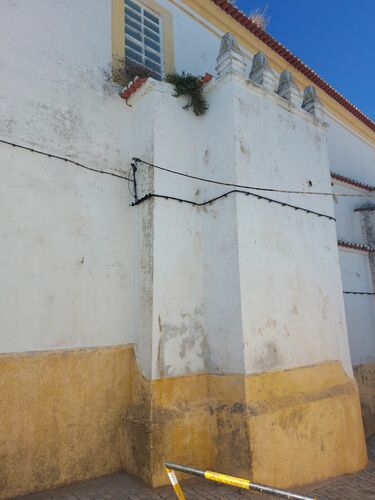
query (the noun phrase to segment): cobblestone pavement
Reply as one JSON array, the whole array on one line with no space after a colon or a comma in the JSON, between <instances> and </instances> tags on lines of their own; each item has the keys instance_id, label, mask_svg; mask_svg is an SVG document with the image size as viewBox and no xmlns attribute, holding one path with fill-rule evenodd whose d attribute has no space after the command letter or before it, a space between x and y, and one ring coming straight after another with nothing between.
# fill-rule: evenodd
<instances>
[{"instance_id":1,"label":"cobblestone pavement","mask_svg":"<svg viewBox=\"0 0 375 500\"><path fill-rule=\"evenodd\" d=\"M171 487L164 487L152 490L147 487L139 480L124 473L119 473L89 481L80 482L69 486L17 498L24 500L45 500L49 499L64 500L75 500L79 499L88 500L135 500L148 499L152 500L169 499L176 499ZM345 476L316 485L299 489L298 493L314 496L323 500L375 500L375 437L368 443L369 453L369 463L367 468L359 473ZM207 500L211 499L222 500L232 498L247 498L255 500L270 500L276 498L268 495L263 495L215 484L208 481L195 479L183 482L183 489L187 500L194 499Z\"/></svg>"}]
</instances>

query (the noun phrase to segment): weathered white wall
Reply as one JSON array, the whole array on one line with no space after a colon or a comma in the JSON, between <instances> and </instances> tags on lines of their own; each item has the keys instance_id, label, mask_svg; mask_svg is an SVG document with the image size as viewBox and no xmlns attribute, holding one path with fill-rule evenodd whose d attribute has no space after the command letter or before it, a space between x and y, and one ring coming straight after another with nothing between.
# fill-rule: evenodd
<instances>
[{"instance_id":1,"label":"weathered white wall","mask_svg":"<svg viewBox=\"0 0 375 500\"><path fill-rule=\"evenodd\" d=\"M329 125L328 132L328 145L331 171L371 185L375 185L375 148L369 145L331 118L328 118ZM369 362L375 360L375 305L373 296L344 294L346 319L353 365ZM375 201L373 195L362 189L346 185L335 181L332 188L334 193L342 194L361 195L357 197L338 197L334 199L337 234L339 240L373 245L367 240L363 225L363 218L360 212L355 212L355 209ZM369 256L367 252L347 249L340 249L340 263L343 291L357 291L372 292L374 280L369 262Z\"/></svg>"},{"instance_id":2,"label":"weathered white wall","mask_svg":"<svg viewBox=\"0 0 375 500\"><path fill-rule=\"evenodd\" d=\"M203 75L208 72L214 75L216 66L216 60L219 50L221 39L223 32L203 18L190 8L181 0L158 0L159 4L170 11L173 17L174 41L175 67L178 72L184 71L199 75ZM247 66L247 71L249 71L252 54L245 50L248 59Z\"/></svg>"},{"instance_id":3,"label":"weathered white wall","mask_svg":"<svg viewBox=\"0 0 375 500\"><path fill-rule=\"evenodd\" d=\"M338 196L333 198L336 221L337 236L339 240L364 244L367 244L365 237L362 230L360 213L353 211L356 209L371 201L371 197L367 196L369 192L349 185L334 181L332 188L332 192L335 194L356 195L354 196ZM358 181L358 173L356 178Z\"/></svg>"},{"instance_id":4,"label":"weathered white wall","mask_svg":"<svg viewBox=\"0 0 375 500\"><path fill-rule=\"evenodd\" d=\"M235 193L203 209L169 200L154 199L143 203L152 207L153 231L153 376L176 375L207 369L221 373L244 371L250 373L310 365L339 358L349 374L351 369L340 277L335 225L333 221ZM292 108L283 100L260 89L241 77L229 76L206 86L210 109L201 119L182 109L184 99L176 100L170 85L146 83L150 92L131 101L134 109L145 99L154 98L154 163L180 171L225 181L298 190L329 190L331 185L325 127L304 111ZM154 190L159 194L201 201L223 193L227 188L154 171ZM333 199L268 193L271 197L333 216ZM146 193L148 180L144 178L149 167L140 168L140 191Z\"/></svg>"},{"instance_id":5,"label":"weathered white wall","mask_svg":"<svg viewBox=\"0 0 375 500\"><path fill-rule=\"evenodd\" d=\"M0 301L3 332L0 350L6 352L123 343L131 341L139 335L142 348L139 355L145 367L151 358L151 340L147 333L147 289L150 285L137 273L140 263L139 241L145 230L134 219L135 211L129 208L131 198L126 181L91 173L60 161L1 145L2 170L1 225L6 244L1 247L1 258L6 267ZM146 124L149 110L146 102L133 121L132 111L118 95L120 89L110 81L112 55L111 0L3 0L0 6L0 138L73 159L90 167L126 174L132 155L153 158L153 119L149 122L150 132L147 140ZM214 69L220 39L170 2L161 0L160 4L172 11L174 24L176 69L200 73ZM150 257L146 259L149 269L152 264ZM190 49L186 51L187 39Z\"/></svg>"},{"instance_id":6,"label":"weathered white wall","mask_svg":"<svg viewBox=\"0 0 375 500\"><path fill-rule=\"evenodd\" d=\"M355 134L339 123L331 117L327 115L327 121L329 125L328 130L328 146L331 169L334 172L360 181L368 184L375 185L375 172L374 168L375 158L375 146L371 146Z\"/></svg>"},{"instance_id":7,"label":"weathered white wall","mask_svg":"<svg viewBox=\"0 0 375 500\"><path fill-rule=\"evenodd\" d=\"M348 373L351 371L337 253L335 225L334 221L259 200L238 197L239 256L246 371L251 373L289 367L309 365L331 359L340 359ZM325 127L303 111L293 108L279 97L242 84L235 87L234 99L236 112L237 173L239 181L246 180L257 186L302 191L327 191L331 187ZM266 193L260 194L332 216L333 207L331 198L290 194Z\"/></svg>"},{"instance_id":8,"label":"weathered white wall","mask_svg":"<svg viewBox=\"0 0 375 500\"><path fill-rule=\"evenodd\" d=\"M133 239L133 212L129 209L130 197L126 181L83 170L71 164L0 144L1 169L0 198L2 283L0 298L1 333L0 350L4 352L128 343L134 339L131 313L134 290ZM0 138L73 159L90 167L124 173L128 170L131 151L131 111L118 96L119 88L107 80L104 71L110 69L111 53L111 2L107 0L60 1L44 0L4 1L0 5Z\"/></svg>"},{"instance_id":9,"label":"weathered white wall","mask_svg":"<svg viewBox=\"0 0 375 500\"><path fill-rule=\"evenodd\" d=\"M86 171L62 162L1 145L1 231L5 244L0 247L1 261L5 263L4 282L0 297L2 336L0 350L6 352L136 342L142 369L147 376L175 375L208 369L217 372L254 371L295 366L339 358L349 366L341 299L337 292L338 269L332 222L235 195L203 209L157 199L131 210L128 182ZM329 180L326 140L323 129L302 111L291 110L276 96L270 96L241 79L207 85L210 112L200 119L182 109L184 101L173 98L173 89L165 84L151 83L128 106L117 96L120 89L107 78L111 67L111 2L107 0L3 0L0 5L0 137L73 159L92 167L126 174L133 155L186 172L225 180L298 189L327 189ZM214 71L220 38L186 13L167 0L159 1L173 13L176 70L201 74ZM201 201L224 192L225 188L150 172L140 195L150 190ZM294 196L281 199L325 213L333 212L330 200ZM329 155L342 142L342 133L329 128ZM286 340L277 346L277 358L272 353L279 327ZM270 293L270 283L282 290L283 302ZM366 165L373 157L366 147L361 154ZM273 304L272 321L264 307L268 300ZM323 251L326 267L319 265L319 250ZM279 261L283 271L275 281L272 273L280 270ZM272 363L262 363L270 353ZM253 336L260 328L265 335Z\"/></svg>"},{"instance_id":10,"label":"weathered white wall","mask_svg":"<svg viewBox=\"0 0 375 500\"><path fill-rule=\"evenodd\" d=\"M2 283L0 297L1 321L1 351L22 351L52 348L116 344L130 340L129 331L125 326L130 319L129 312L133 286L133 268L128 260L124 259L131 246L131 220L128 214L126 183L115 179L85 172L58 160L52 160L24 151L1 146L0 199Z\"/></svg>"},{"instance_id":11,"label":"weathered white wall","mask_svg":"<svg viewBox=\"0 0 375 500\"><path fill-rule=\"evenodd\" d=\"M365 363L375 360L375 301L374 296L344 294L345 307L351 354L353 365ZM373 292L373 288L367 252L347 249L339 249L340 261L343 289L345 291L362 291Z\"/></svg>"}]
</instances>

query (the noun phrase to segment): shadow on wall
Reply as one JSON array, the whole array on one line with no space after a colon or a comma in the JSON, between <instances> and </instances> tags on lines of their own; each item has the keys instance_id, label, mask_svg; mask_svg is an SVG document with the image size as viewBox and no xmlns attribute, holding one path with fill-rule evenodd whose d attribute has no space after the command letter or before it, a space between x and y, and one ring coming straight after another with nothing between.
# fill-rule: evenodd
<instances>
[{"instance_id":1,"label":"shadow on wall","mask_svg":"<svg viewBox=\"0 0 375 500\"><path fill-rule=\"evenodd\" d=\"M375 434L375 361L374 363L362 364L354 367L354 373L358 386L362 410L362 414L364 427L366 438L368 438Z\"/></svg>"}]
</instances>

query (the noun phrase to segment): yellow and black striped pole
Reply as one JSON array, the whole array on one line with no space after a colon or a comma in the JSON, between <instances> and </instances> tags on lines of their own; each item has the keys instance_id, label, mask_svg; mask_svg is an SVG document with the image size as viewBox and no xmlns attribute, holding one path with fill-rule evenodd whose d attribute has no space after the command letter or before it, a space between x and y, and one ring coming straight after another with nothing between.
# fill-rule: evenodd
<instances>
[{"instance_id":1,"label":"yellow and black striped pole","mask_svg":"<svg viewBox=\"0 0 375 500\"><path fill-rule=\"evenodd\" d=\"M283 490L251 482L248 480L235 477L211 471L205 471L168 462L166 462L165 465L168 475L178 498L185 500L184 496L174 471L182 472L200 477L217 482L237 487L244 489L256 491L262 493L292 500L317 500L314 498L296 494Z\"/></svg>"}]
</instances>

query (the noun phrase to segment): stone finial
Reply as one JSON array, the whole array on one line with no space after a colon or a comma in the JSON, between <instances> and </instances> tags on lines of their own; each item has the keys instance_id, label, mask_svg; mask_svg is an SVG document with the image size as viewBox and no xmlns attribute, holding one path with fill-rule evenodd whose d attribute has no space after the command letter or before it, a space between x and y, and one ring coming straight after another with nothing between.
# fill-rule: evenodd
<instances>
[{"instance_id":1,"label":"stone finial","mask_svg":"<svg viewBox=\"0 0 375 500\"><path fill-rule=\"evenodd\" d=\"M227 33L222 37L219 54L217 60L217 65L216 69L219 76L223 76L229 73L237 73L243 75L245 68L245 59L243 54L239 47L237 42L234 36L230 33Z\"/></svg>"},{"instance_id":2,"label":"stone finial","mask_svg":"<svg viewBox=\"0 0 375 500\"><path fill-rule=\"evenodd\" d=\"M232 50L234 50L238 52L241 52L236 39L230 32L227 32L222 38L221 40L220 49L218 57L219 58L226 52Z\"/></svg>"},{"instance_id":3,"label":"stone finial","mask_svg":"<svg viewBox=\"0 0 375 500\"><path fill-rule=\"evenodd\" d=\"M295 106L301 106L301 94L298 88L295 84L293 76L291 72L287 70L283 70L280 74L279 82L277 90L277 94L288 101Z\"/></svg>"},{"instance_id":4,"label":"stone finial","mask_svg":"<svg viewBox=\"0 0 375 500\"><path fill-rule=\"evenodd\" d=\"M255 83L262 86L266 89L270 91L275 91L276 87L276 77L267 60L266 56L262 52L258 52L253 59L251 70L249 75L249 79Z\"/></svg>"},{"instance_id":5,"label":"stone finial","mask_svg":"<svg viewBox=\"0 0 375 500\"><path fill-rule=\"evenodd\" d=\"M303 96L302 108L309 113L315 116L322 121L323 118L323 107L316 93L315 87L309 86L305 88Z\"/></svg>"}]
</instances>

